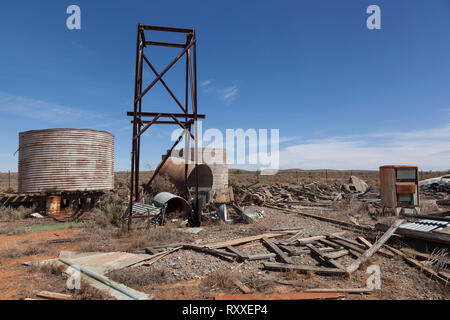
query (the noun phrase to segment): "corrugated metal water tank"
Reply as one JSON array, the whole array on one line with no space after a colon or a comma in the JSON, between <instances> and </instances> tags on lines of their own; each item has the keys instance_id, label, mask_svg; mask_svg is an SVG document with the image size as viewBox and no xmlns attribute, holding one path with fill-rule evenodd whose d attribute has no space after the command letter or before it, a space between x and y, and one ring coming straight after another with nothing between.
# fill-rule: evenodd
<instances>
[{"instance_id":1,"label":"corrugated metal water tank","mask_svg":"<svg viewBox=\"0 0 450 320\"><path fill-rule=\"evenodd\" d=\"M114 137L110 132L85 129L49 129L45 130L35 130L19 133L18 193L31 193L71 191L113 190L114 186Z\"/></svg>"}]
</instances>

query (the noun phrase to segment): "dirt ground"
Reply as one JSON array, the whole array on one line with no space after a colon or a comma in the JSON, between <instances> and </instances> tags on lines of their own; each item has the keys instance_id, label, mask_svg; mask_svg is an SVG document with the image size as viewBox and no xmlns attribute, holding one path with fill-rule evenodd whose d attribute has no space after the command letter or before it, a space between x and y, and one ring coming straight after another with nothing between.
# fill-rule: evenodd
<instances>
[{"instance_id":1,"label":"dirt ground","mask_svg":"<svg viewBox=\"0 0 450 320\"><path fill-rule=\"evenodd\" d=\"M61 250L84 252L101 252L123 251L135 253L142 252L142 248L178 243L204 244L261 234L272 229L298 228L304 231L304 237L343 231L341 226L273 208L256 207L264 217L252 223L230 223L205 221L199 234L186 233L186 228L172 223L162 227L152 227L148 230L135 230L128 234L115 225L99 226L88 213L78 224L61 229L34 232L30 226L51 225L57 223L50 218L37 219L29 218L13 221L0 221L0 299L13 299L36 298L36 294L42 290L74 294L74 299L108 299L100 293L84 287L80 292L69 291L66 287L66 280L58 270L25 266L24 262L57 258ZM232 280L237 278L254 292L271 293L282 293L315 288L365 288L368 276L365 271L369 265L379 265L381 270L381 289L369 294L347 294L345 300L385 299L390 300L417 299L421 300L438 299L448 300L450 296L449 287L435 281L399 257L389 258L378 253L351 276L318 275L311 272L306 273L269 271L264 269L261 261L231 262L215 256L191 250L180 249L148 266L143 265L112 272L108 275L111 279L143 292L154 295L155 299L211 299L223 293L242 293ZM348 174L358 175L372 185L377 185L377 172L327 172L328 177L320 177L325 171L307 172L302 177L300 172L289 172L266 178L253 173L231 171L230 184L249 184L259 181L268 185L278 183L297 183L296 179L307 181L347 179ZM349 222L348 207L339 203L328 211L305 209L301 212L312 213ZM421 243L394 235L387 244L397 248L408 246L420 250L432 250ZM271 252L260 242L255 241L235 247L245 254L259 254ZM309 254L291 257L295 263L315 266L322 265ZM360 235L373 242L378 235L346 230L345 237L354 240ZM362 216L360 223L373 226L376 222L391 223L394 217L379 217L377 222L367 216ZM431 198L423 197L423 213L435 212L435 201ZM126 196L126 173L119 173L116 177L116 185L120 185L122 196ZM345 256L337 260L345 266L351 263L352 257ZM288 235L277 239L282 240L292 236Z\"/></svg>"}]
</instances>

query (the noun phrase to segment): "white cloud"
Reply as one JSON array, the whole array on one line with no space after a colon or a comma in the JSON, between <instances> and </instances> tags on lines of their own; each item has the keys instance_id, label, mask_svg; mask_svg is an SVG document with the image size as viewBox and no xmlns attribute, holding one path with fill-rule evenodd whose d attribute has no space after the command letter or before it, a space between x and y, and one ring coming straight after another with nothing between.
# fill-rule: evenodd
<instances>
[{"instance_id":1,"label":"white cloud","mask_svg":"<svg viewBox=\"0 0 450 320\"><path fill-rule=\"evenodd\" d=\"M306 141L302 144L287 147L280 151L280 164L282 168L291 168L314 169L324 168L333 169L378 169L380 165L395 164L407 164L416 165L425 170L450 170L450 123L444 127L418 130L406 132L376 133L350 137L334 137L326 139Z\"/></svg>"},{"instance_id":2,"label":"white cloud","mask_svg":"<svg viewBox=\"0 0 450 320\"><path fill-rule=\"evenodd\" d=\"M60 123L70 121L75 121L83 119L99 119L104 118L104 115L84 110L47 102L40 100L11 95L0 91L0 111L20 116L56 123Z\"/></svg>"},{"instance_id":3,"label":"white cloud","mask_svg":"<svg viewBox=\"0 0 450 320\"><path fill-rule=\"evenodd\" d=\"M238 89L236 85L233 85L233 86L226 88L222 90L219 90L219 98L226 103L230 103L231 102L237 97L238 93Z\"/></svg>"},{"instance_id":4,"label":"white cloud","mask_svg":"<svg viewBox=\"0 0 450 320\"><path fill-rule=\"evenodd\" d=\"M204 87L210 85L213 81L213 79L209 79L207 80L206 80L202 82L201 81L200 87Z\"/></svg>"}]
</instances>

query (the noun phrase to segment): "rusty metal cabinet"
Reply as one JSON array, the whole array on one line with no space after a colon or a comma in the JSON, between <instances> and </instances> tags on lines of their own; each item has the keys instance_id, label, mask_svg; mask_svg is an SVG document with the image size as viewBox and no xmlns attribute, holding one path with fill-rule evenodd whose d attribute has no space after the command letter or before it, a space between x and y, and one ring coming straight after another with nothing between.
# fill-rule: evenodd
<instances>
[{"instance_id":1,"label":"rusty metal cabinet","mask_svg":"<svg viewBox=\"0 0 450 320\"><path fill-rule=\"evenodd\" d=\"M397 216L401 211L412 210L417 213L420 211L419 204L420 206L418 179L418 166L396 165L387 165L379 167L380 181L380 189L381 203L383 207L383 213L386 208L392 209Z\"/></svg>"}]
</instances>

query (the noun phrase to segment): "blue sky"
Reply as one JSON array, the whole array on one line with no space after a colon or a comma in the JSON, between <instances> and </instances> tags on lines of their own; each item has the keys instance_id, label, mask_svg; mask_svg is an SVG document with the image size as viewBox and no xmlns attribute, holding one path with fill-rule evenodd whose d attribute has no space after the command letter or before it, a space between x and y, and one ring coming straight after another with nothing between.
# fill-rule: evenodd
<instances>
[{"instance_id":1,"label":"blue sky","mask_svg":"<svg viewBox=\"0 0 450 320\"><path fill-rule=\"evenodd\" d=\"M115 156L116 170L130 170L131 125L125 113L132 110L136 35L136 23L196 29L198 41L198 109L208 117L203 123L203 129L216 128L223 131L230 128L280 129L280 163L282 168L376 169L382 164L416 164L425 170L450 169L450 0L423 1L409 0L385 1L372 0L222 1L81 1L17 1L5 0L0 3L0 125L1 130L0 171L17 170L18 133L27 130L53 128L89 128L109 131L115 135ZM151 128L143 140L141 162L154 168L171 144L172 127L162 126ZM177 106L159 84L144 101L146 111L177 111ZM179 98L183 97L183 63L163 77ZM162 48L148 56L160 72L180 49ZM67 30L66 25L66 9L71 3L81 7L81 30ZM381 7L381 30L369 30L366 26L366 9L371 3Z\"/></svg>"}]
</instances>

